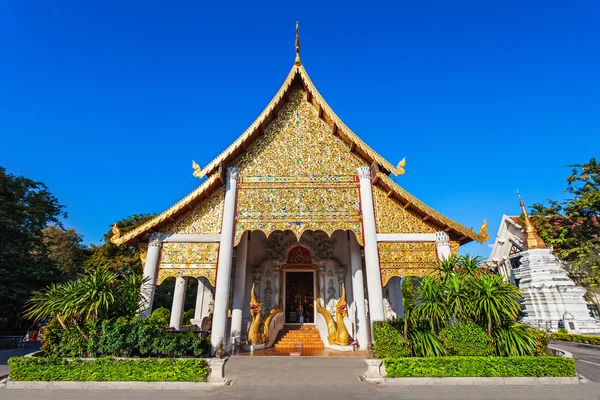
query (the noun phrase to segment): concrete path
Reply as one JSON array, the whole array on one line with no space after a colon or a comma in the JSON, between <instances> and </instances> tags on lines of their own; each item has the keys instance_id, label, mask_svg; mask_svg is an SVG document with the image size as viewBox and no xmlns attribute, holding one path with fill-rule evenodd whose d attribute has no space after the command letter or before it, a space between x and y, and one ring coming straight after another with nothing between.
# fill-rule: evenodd
<instances>
[{"instance_id":1,"label":"concrete path","mask_svg":"<svg viewBox=\"0 0 600 400\"><path fill-rule=\"evenodd\" d=\"M600 385L593 384L568 387L433 387L418 388L384 387L359 382L357 376L365 370L363 358L341 357L314 358L310 357L233 357L228 361L226 369L227 375L234 379L234 385L203 392L101 391L23 391L0 389L0 399L19 400L73 400L84 399L88 400L123 399L129 400L200 399L273 399L293 400L297 399L310 400L316 399L339 400L364 399L399 399L403 400L454 399L468 400L479 399L502 399L513 400L517 399L538 400L600 400Z\"/></svg>"},{"instance_id":2,"label":"concrete path","mask_svg":"<svg viewBox=\"0 0 600 400\"><path fill-rule=\"evenodd\" d=\"M589 380L593 382L600 383L600 346L583 344L561 341L552 341L551 345L556 348L563 349L572 353L577 365L577 371Z\"/></svg>"}]
</instances>

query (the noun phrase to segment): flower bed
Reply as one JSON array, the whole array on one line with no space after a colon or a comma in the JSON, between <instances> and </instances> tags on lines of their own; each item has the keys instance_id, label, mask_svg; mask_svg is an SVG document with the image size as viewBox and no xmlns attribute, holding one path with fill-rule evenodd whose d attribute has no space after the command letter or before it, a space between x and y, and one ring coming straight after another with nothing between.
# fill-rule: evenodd
<instances>
[{"instance_id":1,"label":"flower bed","mask_svg":"<svg viewBox=\"0 0 600 400\"><path fill-rule=\"evenodd\" d=\"M518 357L491 357L469 356L451 356L449 357L432 357L420 358L416 357L404 358L389 358L384 360L386 371L386 377L391 378L416 377L571 377L575 375L575 361L571 358L547 356L537 357L530 356Z\"/></svg>"},{"instance_id":2,"label":"flower bed","mask_svg":"<svg viewBox=\"0 0 600 400\"><path fill-rule=\"evenodd\" d=\"M555 332L551 334L551 340L559 340L572 342L588 344L595 345L600 345L600 336L596 336L576 334L571 334Z\"/></svg>"},{"instance_id":3,"label":"flower bed","mask_svg":"<svg viewBox=\"0 0 600 400\"><path fill-rule=\"evenodd\" d=\"M140 359L117 359L110 357L106 357L89 360L74 359L70 360L64 358L50 357L14 357L9 359L10 373L10 379L14 381L116 381L177 382L206 382L209 371L209 367L204 359L175 359L171 358L165 359L148 358Z\"/></svg>"}]
</instances>

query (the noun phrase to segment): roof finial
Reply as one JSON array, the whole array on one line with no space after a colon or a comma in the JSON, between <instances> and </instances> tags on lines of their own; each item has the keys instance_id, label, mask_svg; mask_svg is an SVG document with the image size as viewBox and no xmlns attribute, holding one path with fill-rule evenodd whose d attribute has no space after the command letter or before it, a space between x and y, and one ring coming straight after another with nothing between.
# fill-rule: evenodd
<instances>
[{"instance_id":1,"label":"roof finial","mask_svg":"<svg viewBox=\"0 0 600 400\"><path fill-rule=\"evenodd\" d=\"M525 222L526 240L526 250L538 249L542 249L547 248L544 242L538 234L537 231L529 218L525 205L517 188L517 193L520 201L520 205L523 213Z\"/></svg>"},{"instance_id":2,"label":"roof finial","mask_svg":"<svg viewBox=\"0 0 600 400\"><path fill-rule=\"evenodd\" d=\"M300 54L300 48L299 31L298 20L296 23L296 45L295 43L296 50L295 66L299 66L301 65Z\"/></svg>"}]
</instances>

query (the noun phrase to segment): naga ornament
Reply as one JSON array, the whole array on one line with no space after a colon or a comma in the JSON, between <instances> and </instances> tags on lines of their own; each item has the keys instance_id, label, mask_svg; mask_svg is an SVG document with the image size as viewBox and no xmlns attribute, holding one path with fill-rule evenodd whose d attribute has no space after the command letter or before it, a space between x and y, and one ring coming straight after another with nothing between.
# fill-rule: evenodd
<instances>
[{"instance_id":1,"label":"naga ornament","mask_svg":"<svg viewBox=\"0 0 600 400\"><path fill-rule=\"evenodd\" d=\"M283 308L277 306L269 309L261 321L261 315L262 303L256 301L254 283L251 290L250 312L252 319L252 321L247 334L247 343L250 345L264 345L268 344L269 336L269 325L274 316L283 311Z\"/></svg>"},{"instance_id":2,"label":"naga ornament","mask_svg":"<svg viewBox=\"0 0 600 400\"><path fill-rule=\"evenodd\" d=\"M348 346L350 339L349 334L344 323L344 318L347 313L347 304L345 298L345 288L342 283L342 294L336 305L335 322L327 309L321 306L320 299L317 299L317 310L324 318L326 322L328 334L328 341L330 345L336 344L334 345Z\"/></svg>"}]
</instances>

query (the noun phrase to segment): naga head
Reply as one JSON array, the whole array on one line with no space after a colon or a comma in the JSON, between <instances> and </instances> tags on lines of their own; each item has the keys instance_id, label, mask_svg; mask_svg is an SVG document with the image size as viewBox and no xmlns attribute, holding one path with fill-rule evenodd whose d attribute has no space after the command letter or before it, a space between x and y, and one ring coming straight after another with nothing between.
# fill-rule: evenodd
<instances>
[{"instance_id":1,"label":"naga head","mask_svg":"<svg viewBox=\"0 0 600 400\"><path fill-rule=\"evenodd\" d=\"M262 304L257 301L255 297L254 284L255 283L253 283L251 291L250 310L250 314L254 317L261 314L260 313L262 308Z\"/></svg>"},{"instance_id":2,"label":"naga head","mask_svg":"<svg viewBox=\"0 0 600 400\"><path fill-rule=\"evenodd\" d=\"M340 298L336 304L336 312L342 315L342 317L345 317L347 313L347 304L345 298L345 287L343 283L342 284L342 293Z\"/></svg>"}]
</instances>

